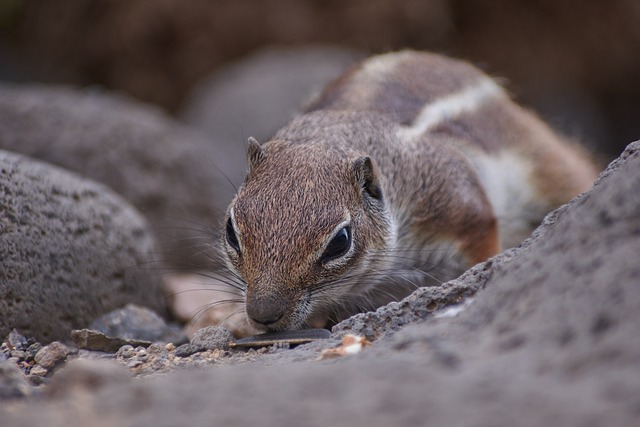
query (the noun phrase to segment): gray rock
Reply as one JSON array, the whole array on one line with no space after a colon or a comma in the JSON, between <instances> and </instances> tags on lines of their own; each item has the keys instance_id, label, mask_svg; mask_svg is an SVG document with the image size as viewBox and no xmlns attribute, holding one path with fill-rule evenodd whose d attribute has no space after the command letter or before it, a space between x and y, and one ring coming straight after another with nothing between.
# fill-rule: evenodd
<instances>
[{"instance_id":1,"label":"gray rock","mask_svg":"<svg viewBox=\"0 0 640 427\"><path fill-rule=\"evenodd\" d=\"M332 330L338 337L348 333L362 335L371 340L377 339L383 336L394 332L408 324L423 321L438 314L443 308L461 304L468 298L472 297L479 290L483 288L492 275L492 262L485 262L477 265L458 278L439 286L420 288L401 301L388 304L379 308L374 312L361 313L339 323Z\"/></svg>"},{"instance_id":2,"label":"gray rock","mask_svg":"<svg viewBox=\"0 0 640 427\"><path fill-rule=\"evenodd\" d=\"M190 345L193 347L209 350L224 349L228 349L228 343L236 340L229 330L220 326L211 326L200 329L194 333L190 341Z\"/></svg>"},{"instance_id":3,"label":"gray rock","mask_svg":"<svg viewBox=\"0 0 640 427\"><path fill-rule=\"evenodd\" d=\"M0 417L15 426L56 425L85 425L98 417L103 423L128 426L184 424L184 414L188 412L190 425L201 426L216 424L297 426L302 425L406 426L423 425L535 426L547 425L578 426L637 426L640 413L640 334L640 296L638 255L640 246L640 142L629 146L619 161L614 162L592 190L549 215L531 239L488 262L484 274L468 274L459 280L479 281L485 288L477 292L470 304L461 306L459 311L425 316L419 311L411 323L393 334L376 325L380 338L360 355L320 362L313 361L309 348L314 348L316 358L319 342L289 351L269 355L269 364L249 364L176 372L170 375L140 379L134 382L114 384L89 397L43 402L34 407L31 399L0 407ZM408 309L421 298L406 299ZM379 313L369 318L380 323Z\"/></svg>"},{"instance_id":4,"label":"gray rock","mask_svg":"<svg viewBox=\"0 0 640 427\"><path fill-rule=\"evenodd\" d=\"M60 342L55 341L40 349L36 354L34 359L36 363L45 369L49 370L62 362L71 354L77 352L77 349L71 348Z\"/></svg>"},{"instance_id":5,"label":"gray rock","mask_svg":"<svg viewBox=\"0 0 640 427\"><path fill-rule=\"evenodd\" d=\"M127 340L139 340L151 342L159 342L179 344L187 342L188 338L177 325L170 325L161 317L156 313L148 308L138 306L134 304L128 304L125 308L117 309L98 318L91 323L90 328L98 331L108 336L121 338Z\"/></svg>"},{"instance_id":6,"label":"gray rock","mask_svg":"<svg viewBox=\"0 0 640 427\"><path fill-rule=\"evenodd\" d=\"M135 355L133 354L135 354L133 345L128 344L122 346L117 350L116 357L123 359L129 359Z\"/></svg>"},{"instance_id":7,"label":"gray rock","mask_svg":"<svg viewBox=\"0 0 640 427\"><path fill-rule=\"evenodd\" d=\"M14 329L12 329L0 346L0 361L9 360L22 370L26 374L28 374L27 379L33 383L31 379L33 375L38 373L38 370L42 370L46 375L47 369L34 365L36 356L43 347L43 346L32 338L27 339Z\"/></svg>"},{"instance_id":8,"label":"gray rock","mask_svg":"<svg viewBox=\"0 0 640 427\"><path fill-rule=\"evenodd\" d=\"M101 332L89 329L71 330L71 336L75 345L80 349L97 351L109 353L117 352L121 347L130 346L138 346L145 347L150 346L153 342L131 339L126 339L108 336Z\"/></svg>"},{"instance_id":9,"label":"gray rock","mask_svg":"<svg viewBox=\"0 0 640 427\"><path fill-rule=\"evenodd\" d=\"M201 352L205 350L205 348L200 346L195 346L189 343L180 346L175 349L175 356L180 357L187 357L196 353L197 353Z\"/></svg>"},{"instance_id":10,"label":"gray rock","mask_svg":"<svg viewBox=\"0 0 640 427\"><path fill-rule=\"evenodd\" d=\"M49 162L108 185L135 206L149 221L167 259L172 262L174 268L193 269L216 265L215 252L206 252L207 247L216 241L216 233L224 211L235 190L217 170L216 148L207 140L194 134L155 108L118 96L91 89L86 90L40 85L0 85L0 148L20 153ZM243 163L237 166L244 172L245 168Z\"/></svg>"},{"instance_id":11,"label":"gray rock","mask_svg":"<svg viewBox=\"0 0 640 427\"><path fill-rule=\"evenodd\" d=\"M6 337L5 341L9 348L12 349L24 350L30 345L26 337L21 334L14 328L13 328Z\"/></svg>"},{"instance_id":12,"label":"gray rock","mask_svg":"<svg viewBox=\"0 0 640 427\"><path fill-rule=\"evenodd\" d=\"M156 248L145 220L120 197L104 186L90 181L56 167L12 153L0 151L0 194L3 200L0 215L0 336L4 336L14 327L27 337L34 337L45 343L54 340L68 340L72 329L85 326L98 315L130 302L151 306L160 311L165 310L160 280L144 267Z\"/></svg>"}]
</instances>

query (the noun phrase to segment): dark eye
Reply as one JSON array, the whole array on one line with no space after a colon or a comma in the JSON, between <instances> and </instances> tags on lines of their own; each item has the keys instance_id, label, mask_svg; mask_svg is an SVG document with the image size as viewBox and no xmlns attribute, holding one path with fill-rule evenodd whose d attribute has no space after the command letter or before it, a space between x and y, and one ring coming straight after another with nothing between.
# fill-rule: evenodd
<instances>
[{"instance_id":1,"label":"dark eye","mask_svg":"<svg viewBox=\"0 0 640 427\"><path fill-rule=\"evenodd\" d=\"M226 224L226 239L228 243L235 251L239 253L240 251L240 247L239 243L231 218L229 218Z\"/></svg>"},{"instance_id":2,"label":"dark eye","mask_svg":"<svg viewBox=\"0 0 640 427\"><path fill-rule=\"evenodd\" d=\"M348 226L341 229L332 239L327 246L320 260L323 263L330 261L345 255L349 250L351 246L351 227Z\"/></svg>"}]
</instances>

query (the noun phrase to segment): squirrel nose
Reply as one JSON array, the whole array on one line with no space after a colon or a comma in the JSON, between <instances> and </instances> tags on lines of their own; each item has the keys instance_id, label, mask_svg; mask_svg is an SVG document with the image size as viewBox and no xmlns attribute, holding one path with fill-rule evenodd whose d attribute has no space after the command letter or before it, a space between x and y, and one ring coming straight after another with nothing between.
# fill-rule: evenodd
<instances>
[{"instance_id":1,"label":"squirrel nose","mask_svg":"<svg viewBox=\"0 0 640 427\"><path fill-rule=\"evenodd\" d=\"M271 295L264 296L262 297L247 295L246 307L246 311L249 318L256 323L268 327L275 324L284 317L286 311L286 307L281 298Z\"/></svg>"}]
</instances>

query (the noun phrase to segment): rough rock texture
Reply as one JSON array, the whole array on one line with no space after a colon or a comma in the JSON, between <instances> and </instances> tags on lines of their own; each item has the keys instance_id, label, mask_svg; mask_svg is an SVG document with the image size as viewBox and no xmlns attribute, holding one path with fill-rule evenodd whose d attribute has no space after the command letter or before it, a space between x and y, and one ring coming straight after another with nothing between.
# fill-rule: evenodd
<instances>
[{"instance_id":1,"label":"rough rock texture","mask_svg":"<svg viewBox=\"0 0 640 427\"><path fill-rule=\"evenodd\" d=\"M74 349L69 347L62 343L55 341L44 347L37 352L34 359L36 363L46 369L51 369L63 361L70 354L74 352Z\"/></svg>"},{"instance_id":2,"label":"rough rock texture","mask_svg":"<svg viewBox=\"0 0 640 427\"><path fill-rule=\"evenodd\" d=\"M465 308L422 321L420 298L410 297L405 305L383 308L369 318L371 322L381 322L388 314L399 313L407 319L411 310L417 313L414 322L395 333L384 335L360 355L322 362L314 361L319 349L337 344L334 339L262 356L258 363L176 372L166 376L109 384L80 398L78 393L59 393L56 400L43 401L36 407L30 398L0 408L0 416L12 426L59 425L87 425L95 421L126 426L191 424L199 427L216 424L301 426L354 425L362 426L443 425L514 426L637 426L640 418L640 315L640 265L637 258L640 248L640 142L630 145L621 158L610 166L593 189L548 216L531 239L461 277L460 281L483 282L484 287Z\"/></svg>"},{"instance_id":3,"label":"rough rock texture","mask_svg":"<svg viewBox=\"0 0 640 427\"><path fill-rule=\"evenodd\" d=\"M23 335L36 338L45 343L55 339L68 340L72 329L86 326L97 316L132 301L164 312L164 303L160 280L143 266L157 249L144 219L120 197L106 187L50 165L15 154L0 150L0 314L0 336L5 336L11 328L17 328Z\"/></svg>"},{"instance_id":4,"label":"rough rock texture","mask_svg":"<svg viewBox=\"0 0 640 427\"><path fill-rule=\"evenodd\" d=\"M179 357L187 357L194 354L208 350L229 350L229 343L236 340L235 338L229 330L221 326L209 326L197 330L193 335L189 343L180 346L176 348L174 354Z\"/></svg>"},{"instance_id":5,"label":"rough rock texture","mask_svg":"<svg viewBox=\"0 0 640 427\"><path fill-rule=\"evenodd\" d=\"M436 315L448 315L441 310L446 307L455 306L454 310L463 309L470 299L476 292L484 287L493 274L492 262L488 261L477 265L458 278L439 286L420 288L401 301L391 303L378 309L374 312L361 313L343 321L334 327L332 331L339 336L349 333L362 335L372 340L395 332L405 325L418 322Z\"/></svg>"},{"instance_id":6,"label":"rough rock texture","mask_svg":"<svg viewBox=\"0 0 640 427\"><path fill-rule=\"evenodd\" d=\"M146 347L150 346L153 342L140 340L108 336L101 332L89 329L81 329L71 331L71 335L74 345L80 349L84 349L89 350L112 353L124 346L137 346Z\"/></svg>"},{"instance_id":7,"label":"rough rock texture","mask_svg":"<svg viewBox=\"0 0 640 427\"><path fill-rule=\"evenodd\" d=\"M190 345L209 350L223 349L228 350L228 343L235 340L230 331L223 327L215 327L211 326L198 330L193 336L190 341Z\"/></svg>"},{"instance_id":8,"label":"rough rock texture","mask_svg":"<svg viewBox=\"0 0 640 427\"><path fill-rule=\"evenodd\" d=\"M184 128L154 108L136 103L131 100L89 89L85 90L38 85L0 85L0 148L17 152L58 165L108 185L135 206L149 221L162 247L163 254L176 267L189 269L211 267L215 260L209 258L206 246L216 242L216 233L221 216L235 190L217 170L215 145ZM244 171L244 163L237 165Z\"/></svg>"}]
</instances>

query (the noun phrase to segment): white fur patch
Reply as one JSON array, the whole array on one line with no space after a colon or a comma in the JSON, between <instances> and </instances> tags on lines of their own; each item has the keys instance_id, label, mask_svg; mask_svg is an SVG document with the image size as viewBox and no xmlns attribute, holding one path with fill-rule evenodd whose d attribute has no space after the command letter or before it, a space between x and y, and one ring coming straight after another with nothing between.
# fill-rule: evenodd
<instances>
[{"instance_id":1,"label":"white fur patch","mask_svg":"<svg viewBox=\"0 0 640 427\"><path fill-rule=\"evenodd\" d=\"M501 243L504 248L510 247L528 236L530 226L528 220L537 213L531 211L536 199L531 180L532 166L529 161L513 152L505 150L493 155L471 155L470 159L474 165L492 206L496 217L498 219L501 238Z\"/></svg>"},{"instance_id":2,"label":"white fur patch","mask_svg":"<svg viewBox=\"0 0 640 427\"><path fill-rule=\"evenodd\" d=\"M477 110L487 101L501 97L506 96L502 88L492 80L488 78L483 78L473 85L467 86L460 91L436 100L433 102L425 105L411 125L402 129L400 136L404 138L415 138L420 136L437 126L446 120L455 118L467 113L471 113Z\"/></svg>"},{"instance_id":3,"label":"white fur patch","mask_svg":"<svg viewBox=\"0 0 640 427\"><path fill-rule=\"evenodd\" d=\"M455 317L460 313L464 311L470 306L474 299L472 298L467 298L463 303L448 307L444 310L434 316L434 318Z\"/></svg>"}]
</instances>

